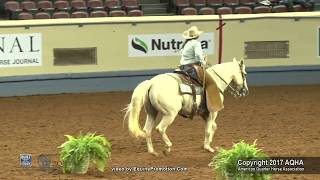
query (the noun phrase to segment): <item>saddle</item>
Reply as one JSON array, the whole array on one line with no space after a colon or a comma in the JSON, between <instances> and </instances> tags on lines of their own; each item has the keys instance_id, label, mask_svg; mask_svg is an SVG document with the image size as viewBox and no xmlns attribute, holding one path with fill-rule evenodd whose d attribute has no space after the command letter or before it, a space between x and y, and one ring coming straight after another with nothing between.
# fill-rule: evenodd
<instances>
[{"instance_id":1,"label":"saddle","mask_svg":"<svg viewBox=\"0 0 320 180\"><path fill-rule=\"evenodd\" d=\"M197 114L201 116L205 119L209 116L209 112L213 112L221 110L224 107L220 96L220 91L215 81L211 77L205 70L206 69L196 64L189 64L180 66L180 68L175 70L174 73L178 74L179 78L181 79L182 83L190 87L191 89L191 93L186 93L192 95L193 99L193 108L191 114L187 116L179 113L181 116L193 119L193 116ZM196 103L196 95L199 95L196 90L200 88L201 90L201 101L199 109ZM180 90L182 90L181 85L180 86Z\"/></svg>"}]
</instances>

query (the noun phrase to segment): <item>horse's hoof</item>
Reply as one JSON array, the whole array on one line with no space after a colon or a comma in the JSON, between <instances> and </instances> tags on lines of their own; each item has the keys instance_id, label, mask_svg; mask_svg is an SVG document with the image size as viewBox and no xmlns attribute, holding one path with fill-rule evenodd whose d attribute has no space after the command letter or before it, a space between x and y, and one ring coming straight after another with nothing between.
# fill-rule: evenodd
<instances>
[{"instance_id":1,"label":"horse's hoof","mask_svg":"<svg viewBox=\"0 0 320 180\"><path fill-rule=\"evenodd\" d=\"M149 152L150 154L156 157L160 156L159 155L159 153L155 152Z\"/></svg>"},{"instance_id":2,"label":"horse's hoof","mask_svg":"<svg viewBox=\"0 0 320 180\"><path fill-rule=\"evenodd\" d=\"M214 153L215 151L213 148L209 147L204 147L205 150L209 152Z\"/></svg>"},{"instance_id":3,"label":"horse's hoof","mask_svg":"<svg viewBox=\"0 0 320 180\"><path fill-rule=\"evenodd\" d=\"M163 151L164 156L165 155L169 155L171 151L170 149L166 149L164 150Z\"/></svg>"}]
</instances>

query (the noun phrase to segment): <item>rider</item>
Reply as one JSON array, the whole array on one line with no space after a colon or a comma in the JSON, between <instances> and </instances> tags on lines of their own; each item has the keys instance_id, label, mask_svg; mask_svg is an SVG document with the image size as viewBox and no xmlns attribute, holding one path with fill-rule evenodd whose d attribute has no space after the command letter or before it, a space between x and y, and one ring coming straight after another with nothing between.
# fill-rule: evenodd
<instances>
[{"instance_id":1,"label":"rider","mask_svg":"<svg viewBox=\"0 0 320 180\"><path fill-rule=\"evenodd\" d=\"M194 67L199 66L205 66L206 62L204 54L201 45L201 43L197 40L199 37L203 32L204 31L199 31L197 27L196 26L192 26L192 27L185 31L184 30L183 36L185 40L184 44L182 46L181 56L180 63L180 69L187 72L191 77L192 78L198 81L199 77Z\"/></svg>"},{"instance_id":2,"label":"rider","mask_svg":"<svg viewBox=\"0 0 320 180\"><path fill-rule=\"evenodd\" d=\"M207 58L204 54L202 49L201 44L198 40L199 36L204 32L198 30L197 26L193 26L187 30L183 32L183 36L185 40L182 47L181 52L180 67L179 65L180 70L186 72L192 79L196 80L200 84L205 87L206 91L206 102L207 108L210 112L215 111L220 111L223 107L222 101L220 97L220 92L218 87L212 77L204 70L207 65Z\"/></svg>"}]
</instances>

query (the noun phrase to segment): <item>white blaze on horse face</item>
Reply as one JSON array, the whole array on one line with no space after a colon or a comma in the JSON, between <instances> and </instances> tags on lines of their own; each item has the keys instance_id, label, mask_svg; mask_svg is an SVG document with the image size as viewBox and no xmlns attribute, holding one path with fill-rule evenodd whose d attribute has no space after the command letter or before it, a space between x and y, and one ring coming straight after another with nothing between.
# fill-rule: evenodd
<instances>
[{"instance_id":1,"label":"white blaze on horse face","mask_svg":"<svg viewBox=\"0 0 320 180\"><path fill-rule=\"evenodd\" d=\"M243 76L242 78L243 68L240 68L244 66L241 66L241 62L237 61L234 57L233 61L235 65L235 70L236 74L235 72L233 80L235 82L238 88L239 88L243 87L244 81Z\"/></svg>"},{"instance_id":2,"label":"white blaze on horse face","mask_svg":"<svg viewBox=\"0 0 320 180\"><path fill-rule=\"evenodd\" d=\"M240 92L240 96L244 96L248 94L248 88L246 80L246 76L247 74L245 68L244 60L243 59L239 61L237 61L234 57L233 61L235 65L235 73L233 79L234 83L236 84L237 88L239 91Z\"/></svg>"}]
</instances>

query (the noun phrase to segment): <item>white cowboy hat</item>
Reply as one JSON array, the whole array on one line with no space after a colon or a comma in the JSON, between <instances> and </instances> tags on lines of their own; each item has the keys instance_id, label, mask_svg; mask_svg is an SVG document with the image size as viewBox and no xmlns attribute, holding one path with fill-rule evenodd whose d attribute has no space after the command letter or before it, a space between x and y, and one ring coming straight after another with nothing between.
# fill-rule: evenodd
<instances>
[{"instance_id":1,"label":"white cowboy hat","mask_svg":"<svg viewBox=\"0 0 320 180\"><path fill-rule=\"evenodd\" d=\"M203 31L199 31L197 27L195 26L190 27L188 30L187 30L183 32L182 36L186 39L190 39L197 38L201 33L202 35Z\"/></svg>"}]
</instances>

